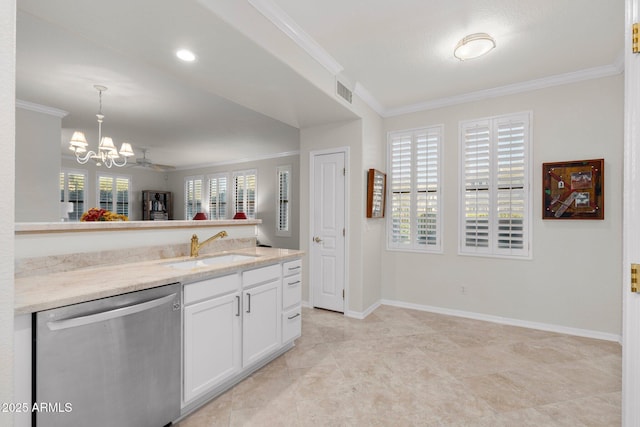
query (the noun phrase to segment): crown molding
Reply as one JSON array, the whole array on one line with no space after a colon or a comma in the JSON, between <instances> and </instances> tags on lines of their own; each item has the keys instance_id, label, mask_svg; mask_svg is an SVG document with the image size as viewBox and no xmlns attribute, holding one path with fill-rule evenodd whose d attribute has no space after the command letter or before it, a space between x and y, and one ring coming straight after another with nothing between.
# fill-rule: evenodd
<instances>
[{"instance_id":1,"label":"crown molding","mask_svg":"<svg viewBox=\"0 0 640 427\"><path fill-rule=\"evenodd\" d=\"M345 68L340 64L319 44L307 33L288 15L278 6L272 0L247 0L250 4L310 55L330 72L334 75L338 74Z\"/></svg>"},{"instance_id":2,"label":"crown molding","mask_svg":"<svg viewBox=\"0 0 640 427\"><path fill-rule=\"evenodd\" d=\"M385 108L361 83L356 82L354 92L358 97L383 118L391 117L466 103L510 95L593 79L617 75L624 72L624 52L620 52L613 64L576 71L494 88L472 92L460 95L393 108ZM345 69L285 12L271 0L247 0L252 6L328 70L332 74L337 76Z\"/></svg>"},{"instance_id":3,"label":"crown molding","mask_svg":"<svg viewBox=\"0 0 640 427\"><path fill-rule=\"evenodd\" d=\"M356 82L354 92L356 95L372 109L381 116L385 116L386 109L382 105L360 82Z\"/></svg>"},{"instance_id":4,"label":"crown molding","mask_svg":"<svg viewBox=\"0 0 640 427\"><path fill-rule=\"evenodd\" d=\"M45 114L60 118L66 117L69 113L63 110L34 103L17 99L16 100L16 108L20 108L26 110Z\"/></svg>"},{"instance_id":5,"label":"crown molding","mask_svg":"<svg viewBox=\"0 0 640 427\"><path fill-rule=\"evenodd\" d=\"M464 94L390 109L386 109L381 115L385 118L451 106L460 104L516 94L594 79L608 77L620 74L624 71L624 60L617 59L615 63L604 66L591 68L528 81Z\"/></svg>"}]
</instances>

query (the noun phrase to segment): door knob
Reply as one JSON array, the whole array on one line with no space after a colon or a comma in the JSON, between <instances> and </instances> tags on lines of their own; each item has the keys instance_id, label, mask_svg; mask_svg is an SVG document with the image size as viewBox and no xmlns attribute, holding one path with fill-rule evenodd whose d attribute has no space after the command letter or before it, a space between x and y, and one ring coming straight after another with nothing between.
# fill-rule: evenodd
<instances>
[{"instance_id":1,"label":"door knob","mask_svg":"<svg viewBox=\"0 0 640 427\"><path fill-rule=\"evenodd\" d=\"M320 238L316 236L316 237L313 238L313 241L317 243L318 243L322 242L322 238L321 240Z\"/></svg>"}]
</instances>

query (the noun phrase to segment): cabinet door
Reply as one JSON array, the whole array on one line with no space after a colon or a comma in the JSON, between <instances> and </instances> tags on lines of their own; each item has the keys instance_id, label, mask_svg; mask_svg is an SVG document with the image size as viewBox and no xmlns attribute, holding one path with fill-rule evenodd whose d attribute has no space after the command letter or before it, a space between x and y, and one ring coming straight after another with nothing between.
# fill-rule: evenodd
<instances>
[{"instance_id":1,"label":"cabinet door","mask_svg":"<svg viewBox=\"0 0 640 427\"><path fill-rule=\"evenodd\" d=\"M183 367L184 389L184 401L186 402L210 390L226 379L240 371L241 367L241 324L240 293L235 293L184 307L184 363Z\"/></svg>"},{"instance_id":2,"label":"cabinet door","mask_svg":"<svg viewBox=\"0 0 640 427\"><path fill-rule=\"evenodd\" d=\"M243 366L247 366L259 360L273 351L279 349L281 344L281 281L277 280L243 291Z\"/></svg>"}]
</instances>

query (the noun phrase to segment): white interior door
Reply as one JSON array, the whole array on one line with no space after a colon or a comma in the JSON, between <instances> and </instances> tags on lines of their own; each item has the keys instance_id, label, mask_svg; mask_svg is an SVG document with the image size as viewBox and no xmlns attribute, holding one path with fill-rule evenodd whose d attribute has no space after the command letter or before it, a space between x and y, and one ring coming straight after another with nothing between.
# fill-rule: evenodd
<instances>
[{"instance_id":1,"label":"white interior door","mask_svg":"<svg viewBox=\"0 0 640 427\"><path fill-rule=\"evenodd\" d=\"M640 294L630 292L630 271L632 263L640 263L640 172L638 168L640 164L640 54L633 54L631 48L632 23L640 20L640 0L626 0L625 57L625 145L624 149L623 236L623 357L623 388L622 392L623 426L640 426L640 420L640 351Z\"/></svg>"},{"instance_id":2,"label":"white interior door","mask_svg":"<svg viewBox=\"0 0 640 427\"><path fill-rule=\"evenodd\" d=\"M310 275L312 298L312 306L344 313L345 267L345 181L345 152L332 152L334 153L312 154L311 235L312 240L310 248Z\"/></svg>"}]
</instances>

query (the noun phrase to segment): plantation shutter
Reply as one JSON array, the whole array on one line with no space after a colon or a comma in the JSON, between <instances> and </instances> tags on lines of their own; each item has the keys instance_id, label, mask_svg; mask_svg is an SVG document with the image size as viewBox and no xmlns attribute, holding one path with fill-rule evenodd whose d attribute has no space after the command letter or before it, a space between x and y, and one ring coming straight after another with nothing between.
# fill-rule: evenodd
<instances>
[{"instance_id":1,"label":"plantation shutter","mask_svg":"<svg viewBox=\"0 0 640 427\"><path fill-rule=\"evenodd\" d=\"M79 221L85 210L85 187L87 179L85 172L76 172L63 170L60 174L60 202L72 203L73 207L72 212L68 212L68 219L71 221Z\"/></svg>"},{"instance_id":2,"label":"plantation shutter","mask_svg":"<svg viewBox=\"0 0 640 427\"><path fill-rule=\"evenodd\" d=\"M100 208L124 215L129 216L129 199L130 179L127 177L108 175L98 175L98 204Z\"/></svg>"},{"instance_id":3,"label":"plantation shutter","mask_svg":"<svg viewBox=\"0 0 640 427\"><path fill-rule=\"evenodd\" d=\"M129 216L129 189L130 179L121 177L116 177L115 182L116 180L116 213L123 215Z\"/></svg>"},{"instance_id":4,"label":"plantation shutter","mask_svg":"<svg viewBox=\"0 0 640 427\"><path fill-rule=\"evenodd\" d=\"M98 201L99 208L111 211L113 211L113 178L106 176L98 176L99 196L99 203Z\"/></svg>"},{"instance_id":5,"label":"plantation shutter","mask_svg":"<svg viewBox=\"0 0 640 427\"><path fill-rule=\"evenodd\" d=\"M464 222L463 226L464 238L464 245L469 251L482 252L489 252L489 236L491 232L489 219L491 201L490 186L491 180L490 129L488 121L475 123L463 128L464 162L463 168L464 172Z\"/></svg>"},{"instance_id":6,"label":"plantation shutter","mask_svg":"<svg viewBox=\"0 0 640 427\"><path fill-rule=\"evenodd\" d=\"M276 235L290 235L290 223L289 225L290 217L290 184L291 166L282 166L277 168L278 188L277 229Z\"/></svg>"},{"instance_id":7,"label":"plantation shutter","mask_svg":"<svg viewBox=\"0 0 640 427\"><path fill-rule=\"evenodd\" d=\"M425 251L432 251L440 249L440 157L440 148L442 136L442 126L417 130L391 133L389 143L390 175L389 182L390 204L389 227L390 231L388 244L389 248Z\"/></svg>"},{"instance_id":8,"label":"plantation shutter","mask_svg":"<svg viewBox=\"0 0 640 427\"><path fill-rule=\"evenodd\" d=\"M506 120L498 122L496 128L496 139L497 143L496 158L497 172L496 183L497 190L496 199L496 209L497 249L497 253L516 254L525 249L525 222L527 209L526 186L525 178L526 174L525 149L525 123L521 120Z\"/></svg>"},{"instance_id":9,"label":"plantation shutter","mask_svg":"<svg viewBox=\"0 0 640 427\"><path fill-rule=\"evenodd\" d=\"M430 131L416 135L416 164L415 168L416 184L416 217L417 245L439 246L439 199L438 195L439 179L439 157L440 135L439 129L431 129Z\"/></svg>"},{"instance_id":10,"label":"plantation shutter","mask_svg":"<svg viewBox=\"0 0 640 427\"><path fill-rule=\"evenodd\" d=\"M255 170L244 171L234 172L234 203L235 213L242 212L246 214L247 218L255 219L256 211L256 205L257 179Z\"/></svg>"},{"instance_id":11,"label":"plantation shutter","mask_svg":"<svg viewBox=\"0 0 640 427\"><path fill-rule=\"evenodd\" d=\"M390 146L391 152L391 175L390 180L391 202L391 223L390 246L397 248L410 247L411 243L411 197L412 146L411 135L397 135L392 138Z\"/></svg>"},{"instance_id":12,"label":"plantation shutter","mask_svg":"<svg viewBox=\"0 0 640 427\"><path fill-rule=\"evenodd\" d=\"M192 219L195 215L197 213L202 211L203 185L203 177L190 177L185 179L185 219Z\"/></svg>"},{"instance_id":13,"label":"plantation shutter","mask_svg":"<svg viewBox=\"0 0 640 427\"><path fill-rule=\"evenodd\" d=\"M461 226L462 233L461 246L461 253L488 254L510 256L529 256L528 228L529 218L529 136L530 114L516 114L488 119L461 123L462 180L464 184L462 198L464 205Z\"/></svg>"},{"instance_id":14,"label":"plantation shutter","mask_svg":"<svg viewBox=\"0 0 640 427\"><path fill-rule=\"evenodd\" d=\"M227 218L227 201L228 179L226 174L219 174L217 175L213 175L209 177L209 219L223 219Z\"/></svg>"}]
</instances>

